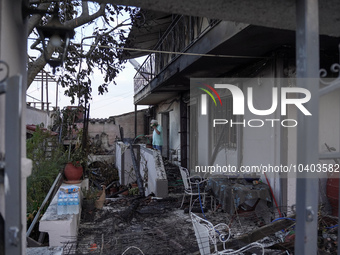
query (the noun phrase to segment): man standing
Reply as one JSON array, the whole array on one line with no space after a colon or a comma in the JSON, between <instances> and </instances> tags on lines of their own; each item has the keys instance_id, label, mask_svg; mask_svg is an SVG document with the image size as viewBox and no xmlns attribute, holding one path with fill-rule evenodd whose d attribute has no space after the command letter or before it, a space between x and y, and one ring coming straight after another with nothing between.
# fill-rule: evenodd
<instances>
[{"instance_id":1,"label":"man standing","mask_svg":"<svg viewBox=\"0 0 340 255\"><path fill-rule=\"evenodd\" d=\"M150 125L153 130L153 134L151 135L147 135L147 137L152 137L152 142L153 148L159 150L161 153L162 155L162 149L163 141L162 132L162 128L158 123L158 121L153 119L152 121L151 119Z\"/></svg>"}]
</instances>

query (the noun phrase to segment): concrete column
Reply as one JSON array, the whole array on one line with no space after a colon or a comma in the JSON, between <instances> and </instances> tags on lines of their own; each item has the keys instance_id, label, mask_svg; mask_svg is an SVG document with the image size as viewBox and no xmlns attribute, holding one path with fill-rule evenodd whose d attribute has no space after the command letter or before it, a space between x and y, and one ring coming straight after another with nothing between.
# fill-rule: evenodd
<instances>
[{"instance_id":1,"label":"concrete column","mask_svg":"<svg viewBox=\"0 0 340 255\"><path fill-rule=\"evenodd\" d=\"M21 151L22 165L21 169L22 175L22 186L21 203L22 207L21 218L22 223L21 240L21 254L25 254L26 242L26 177L30 174L31 166L30 162L26 160L26 139L25 116L27 73L26 75L27 53L27 25L23 18L22 11L22 0L0 0L0 60L5 61L9 67L9 77L18 74L22 75L23 86L21 102L23 106L22 125L21 131L22 141ZM0 155L4 155L12 152L5 152L5 108L5 95L0 95ZM5 200L4 185L0 183L0 212L2 216L6 221L5 210L5 206L12 206L10 205L5 205Z\"/></svg>"}]
</instances>

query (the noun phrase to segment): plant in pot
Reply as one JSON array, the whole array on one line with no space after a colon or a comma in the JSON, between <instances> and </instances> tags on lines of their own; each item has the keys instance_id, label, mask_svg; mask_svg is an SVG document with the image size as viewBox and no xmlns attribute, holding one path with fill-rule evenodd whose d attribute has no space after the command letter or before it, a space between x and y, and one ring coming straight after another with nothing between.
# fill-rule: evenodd
<instances>
[{"instance_id":1,"label":"plant in pot","mask_svg":"<svg viewBox=\"0 0 340 255\"><path fill-rule=\"evenodd\" d=\"M79 182L80 182L81 178L83 175L83 166L86 162L87 157L81 145L77 144L73 147L70 143L68 151L66 151L67 156L65 157L67 158L66 163L64 170L64 174L66 178L69 183L74 182L72 183Z\"/></svg>"},{"instance_id":2,"label":"plant in pot","mask_svg":"<svg viewBox=\"0 0 340 255\"><path fill-rule=\"evenodd\" d=\"M83 188L81 189L83 198L82 205L82 209L84 213L84 214L88 214L92 212L95 208L95 202L97 199L99 190L96 189L92 187L90 187L87 189Z\"/></svg>"},{"instance_id":3,"label":"plant in pot","mask_svg":"<svg viewBox=\"0 0 340 255\"><path fill-rule=\"evenodd\" d=\"M83 106L73 107L69 106L64 108L60 111L56 111L53 115L54 119L54 123L56 131L60 134L60 139L66 148L64 155L64 164L65 162L64 175L67 179L66 183L79 183L83 174L83 167L86 167L87 157L87 144L86 133L83 133L82 123L83 119Z\"/></svg>"}]
</instances>

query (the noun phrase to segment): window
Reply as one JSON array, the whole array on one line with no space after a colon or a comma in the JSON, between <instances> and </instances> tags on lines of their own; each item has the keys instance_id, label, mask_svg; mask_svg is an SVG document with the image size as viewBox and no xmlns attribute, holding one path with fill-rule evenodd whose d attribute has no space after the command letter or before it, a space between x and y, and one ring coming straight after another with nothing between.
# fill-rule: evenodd
<instances>
[{"instance_id":1,"label":"window","mask_svg":"<svg viewBox=\"0 0 340 255\"><path fill-rule=\"evenodd\" d=\"M236 143L237 138L236 131L237 125L231 125L231 123L235 123L237 121L235 115L233 115L233 100L232 96L222 98L222 106L218 105L216 107L212 101L211 109L213 109L212 113L212 117L211 124L213 121L213 119L226 119L229 123L217 125L212 128L212 140L213 150L220 150L220 148L225 148L236 149Z\"/></svg>"}]
</instances>

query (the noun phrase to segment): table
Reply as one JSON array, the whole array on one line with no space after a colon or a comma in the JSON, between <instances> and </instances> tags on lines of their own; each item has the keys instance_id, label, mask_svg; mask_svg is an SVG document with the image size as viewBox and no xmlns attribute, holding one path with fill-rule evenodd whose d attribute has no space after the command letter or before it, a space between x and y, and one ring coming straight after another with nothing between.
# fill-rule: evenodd
<instances>
[{"instance_id":1,"label":"table","mask_svg":"<svg viewBox=\"0 0 340 255\"><path fill-rule=\"evenodd\" d=\"M269 186L263 183L254 184L243 179L231 179L224 177L220 178L212 177L208 179L206 189L207 191L211 191L213 195L220 203L224 211L230 214L234 214L239 205L243 204L246 200L261 199L272 203L272 199Z\"/></svg>"}]
</instances>

